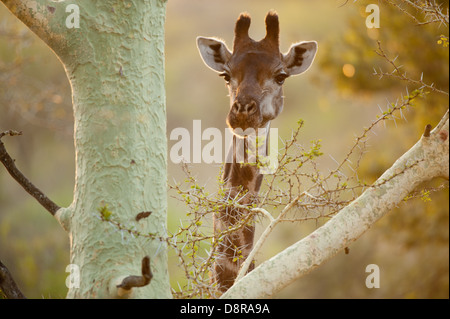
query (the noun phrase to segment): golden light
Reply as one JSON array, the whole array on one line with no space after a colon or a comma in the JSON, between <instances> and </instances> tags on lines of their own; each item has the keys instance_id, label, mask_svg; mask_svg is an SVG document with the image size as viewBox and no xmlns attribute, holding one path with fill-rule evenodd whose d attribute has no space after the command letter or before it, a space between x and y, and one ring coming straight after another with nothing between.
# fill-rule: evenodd
<instances>
[{"instance_id":1,"label":"golden light","mask_svg":"<svg viewBox=\"0 0 450 319\"><path fill-rule=\"evenodd\" d=\"M380 35L379 29L375 28L368 28L367 31L367 33L369 37L370 38L374 40L375 40L379 39L379 35Z\"/></svg>"},{"instance_id":2,"label":"golden light","mask_svg":"<svg viewBox=\"0 0 450 319\"><path fill-rule=\"evenodd\" d=\"M355 67L351 64L345 64L343 67L343 72L346 77L351 78L355 75L356 71Z\"/></svg>"},{"instance_id":3,"label":"golden light","mask_svg":"<svg viewBox=\"0 0 450 319\"><path fill-rule=\"evenodd\" d=\"M52 102L56 104L61 104L63 100L61 96L57 94L56 94L52 96Z\"/></svg>"}]
</instances>

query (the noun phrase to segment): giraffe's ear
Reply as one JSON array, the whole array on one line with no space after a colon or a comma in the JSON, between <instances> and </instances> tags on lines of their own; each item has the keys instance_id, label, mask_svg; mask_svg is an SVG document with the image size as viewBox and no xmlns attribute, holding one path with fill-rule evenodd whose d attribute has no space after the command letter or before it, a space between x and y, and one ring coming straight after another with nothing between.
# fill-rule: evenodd
<instances>
[{"instance_id":1,"label":"giraffe's ear","mask_svg":"<svg viewBox=\"0 0 450 319\"><path fill-rule=\"evenodd\" d=\"M292 45L290 49L287 53L283 55L283 59L287 69L289 75L297 75L302 73L308 70L312 64L315 58L317 52L318 46L317 42L313 41L308 42L302 42Z\"/></svg>"},{"instance_id":2,"label":"giraffe's ear","mask_svg":"<svg viewBox=\"0 0 450 319\"><path fill-rule=\"evenodd\" d=\"M197 45L201 56L204 62L208 67L217 72L224 72L225 70L224 66L230 58L232 54L228 49L224 42L213 38L197 37Z\"/></svg>"}]
</instances>

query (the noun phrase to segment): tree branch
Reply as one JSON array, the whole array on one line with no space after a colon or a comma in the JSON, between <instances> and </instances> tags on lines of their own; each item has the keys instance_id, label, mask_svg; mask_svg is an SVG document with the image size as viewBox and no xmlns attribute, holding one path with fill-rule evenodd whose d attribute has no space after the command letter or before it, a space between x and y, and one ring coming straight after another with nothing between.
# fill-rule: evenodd
<instances>
[{"instance_id":1,"label":"tree branch","mask_svg":"<svg viewBox=\"0 0 450 319\"><path fill-rule=\"evenodd\" d=\"M141 276L129 276L123 279L122 283L118 285L117 284L117 288L125 290L131 290L132 288L143 287L149 284L150 284L151 281L153 277L150 266L150 258L147 256L143 258L142 263Z\"/></svg>"},{"instance_id":2,"label":"tree branch","mask_svg":"<svg viewBox=\"0 0 450 319\"><path fill-rule=\"evenodd\" d=\"M301 197L307 193L303 193L295 198L291 203L289 203L277 217L278 218L273 218L271 214L264 210L266 212L266 216L270 216L270 223L264 231L254 246L252 250L245 261L242 265L237 277L236 276L236 281L238 281L247 273L250 266L253 260L268 237L277 224L282 221L285 215L297 204ZM263 209L252 209L252 211L260 211Z\"/></svg>"},{"instance_id":3,"label":"tree branch","mask_svg":"<svg viewBox=\"0 0 450 319\"><path fill-rule=\"evenodd\" d=\"M1 139L6 135L14 136L23 134L21 133L23 132L8 131L0 133L0 161L5 167L11 176L32 196L48 211L54 216L56 212L61 208L52 201L41 191L24 176L16 166L13 160L8 153Z\"/></svg>"},{"instance_id":4,"label":"tree branch","mask_svg":"<svg viewBox=\"0 0 450 319\"><path fill-rule=\"evenodd\" d=\"M444 9L442 4L438 4L435 0L429 1L423 1L419 3L415 3L414 1L404 0L401 2L402 4L406 3L412 8L416 9L416 13L414 14L410 12L402 6L391 0L383 0L405 14L409 17L419 26L433 23L437 23L444 24L446 27L449 23L449 19L448 8L446 13L443 12ZM423 21L420 20L419 14L423 14L425 16Z\"/></svg>"},{"instance_id":5,"label":"tree branch","mask_svg":"<svg viewBox=\"0 0 450 319\"><path fill-rule=\"evenodd\" d=\"M441 90L435 87L434 84L428 84L423 81L423 72L420 80L413 79L407 76L406 72L401 72L401 66L398 66L395 62L398 58L391 59L382 47L381 41L377 41L378 47L378 51L375 51L375 53L387 61L393 68L393 69L390 73L382 71L381 67L379 72L375 69L374 75L378 76L381 78L385 76L394 78L410 83L420 86L421 88L425 88L431 91L435 92L449 96L449 94L447 91Z\"/></svg>"},{"instance_id":6,"label":"tree branch","mask_svg":"<svg viewBox=\"0 0 450 319\"><path fill-rule=\"evenodd\" d=\"M3 292L8 299L26 299L25 297L20 290L15 282L6 266L0 261L0 291Z\"/></svg>"},{"instance_id":7,"label":"tree branch","mask_svg":"<svg viewBox=\"0 0 450 319\"><path fill-rule=\"evenodd\" d=\"M434 130L430 132L430 136L422 136L420 140L374 183L374 186L370 188L323 226L319 228L311 234L262 264L237 282L221 298L262 298L271 296L295 280L308 273L335 255L361 236L365 232L377 221L399 203L419 185L424 182L437 177L449 178L449 115L448 111Z\"/></svg>"},{"instance_id":8,"label":"tree branch","mask_svg":"<svg viewBox=\"0 0 450 319\"><path fill-rule=\"evenodd\" d=\"M8 9L40 38L49 45L53 49L58 48L63 43L63 35L66 31L65 21L66 17L65 8L66 2L57 2L50 0L0 0Z\"/></svg>"}]
</instances>

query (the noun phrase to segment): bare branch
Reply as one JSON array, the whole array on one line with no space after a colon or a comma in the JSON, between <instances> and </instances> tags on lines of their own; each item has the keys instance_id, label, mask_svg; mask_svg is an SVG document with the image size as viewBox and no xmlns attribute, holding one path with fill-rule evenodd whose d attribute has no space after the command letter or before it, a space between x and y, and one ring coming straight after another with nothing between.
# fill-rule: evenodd
<instances>
[{"instance_id":1,"label":"bare branch","mask_svg":"<svg viewBox=\"0 0 450 319\"><path fill-rule=\"evenodd\" d=\"M371 187L324 225L311 234L262 264L233 285L221 298L260 298L269 297L295 280L319 266L324 262L335 255L357 239L375 223L422 183L437 177L443 177L448 179L449 171L449 143L448 138L442 140L440 132L449 132L448 111L438 126L439 130L433 130L428 138L422 138L374 183L375 187Z\"/></svg>"},{"instance_id":2,"label":"bare branch","mask_svg":"<svg viewBox=\"0 0 450 319\"><path fill-rule=\"evenodd\" d=\"M11 12L13 14L32 30L36 35L53 48L62 45L64 40L62 34L66 31L64 22L65 20L65 15L64 2L57 2L49 0L0 0Z\"/></svg>"},{"instance_id":3,"label":"bare branch","mask_svg":"<svg viewBox=\"0 0 450 319\"><path fill-rule=\"evenodd\" d=\"M142 270L141 268L142 275L140 276L134 276L136 275L129 276L124 279L123 280L121 284L117 285L117 288L120 288L126 290L131 290L132 288L143 287L149 284L150 284L151 281L153 277L150 266L150 258L147 256L143 258L142 263Z\"/></svg>"},{"instance_id":4,"label":"bare branch","mask_svg":"<svg viewBox=\"0 0 450 319\"><path fill-rule=\"evenodd\" d=\"M14 160L10 156L6 150L1 138L7 135L11 136L22 135L22 132L11 131L8 131L0 133L0 160L7 170L12 177L32 196L48 211L53 215L61 208L52 201L41 191L24 176L16 166Z\"/></svg>"},{"instance_id":5,"label":"bare branch","mask_svg":"<svg viewBox=\"0 0 450 319\"><path fill-rule=\"evenodd\" d=\"M434 23L438 23L448 27L449 21L449 17L448 8L446 13L444 13L442 5L437 3L436 0L419 1L415 0L405 0L401 1L402 4L405 3L409 5L409 9L404 7L393 0L385 0L383 1L391 5L406 15L410 18L415 22L417 26L421 26ZM414 13L408 10L416 9Z\"/></svg>"},{"instance_id":6,"label":"bare branch","mask_svg":"<svg viewBox=\"0 0 450 319\"><path fill-rule=\"evenodd\" d=\"M22 293L15 282L6 266L0 261L0 292L1 292L9 299L26 299L26 298Z\"/></svg>"},{"instance_id":7,"label":"bare branch","mask_svg":"<svg viewBox=\"0 0 450 319\"><path fill-rule=\"evenodd\" d=\"M248 257L242 265L238 275L236 278L236 281L240 280L247 272L255 256L259 251L262 246L272 231L278 223L282 221L285 215L297 204L301 197L307 194L306 192L296 197L291 203L286 206L276 219L272 218L270 223L258 240L254 246ZM265 212L270 216L272 216L266 210Z\"/></svg>"},{"instance_id":8,"label":"bare branch","mask_svg":"<svg viewBox=\"0 0 450 319\"><path fill-rule=\"evenodd\" d=\"M440 122L436 127L431 133L434 134L435 132L439 132L443 130L446 125L448 125L449 117L450 117L448 108L446 113Z\"/></svg>"},{"instance_id":9,"label":"bare branch","mask_svg":"<svg viewBox=\"0 0 450 319\"><path fill-rule=\"evenodd\" d=\"M423 136L426 137L430 137L432 128L432 125L428 124L427 126L426 124L425 130Z\"/></svg>"},{"instance_id":10,"label":"bare branch","mask_svg":"<svg viewBox=\"0 0 450 319\"><path fill-rule=\"evenodd\" d=\"M400 70L401 66L398 66L394 61L398 58L391 59L388 55L383 49L380 41L377 41L378 45L378 51L375 51L375 53L384 59L393 67L393 71L389 73L385 72L384 73L381 69L379 73L376 69L374 74L381 77L385 76L398 79L416 85L420 86L421 88L425 88L431 91L449 96L449 93L443 90L437 88L432 84L428 84L423 81L423 73L420 80L416 80L411 78L407 76L406 72L403 72Z\"/></svg>"}]
</instances>

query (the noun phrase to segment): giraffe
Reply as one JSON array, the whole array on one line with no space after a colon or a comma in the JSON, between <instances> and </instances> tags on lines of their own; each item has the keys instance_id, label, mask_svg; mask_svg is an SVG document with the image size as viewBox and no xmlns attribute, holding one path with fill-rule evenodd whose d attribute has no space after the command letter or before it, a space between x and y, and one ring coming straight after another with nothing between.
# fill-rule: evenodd
<instances>
[{"instance_id":1,"label":"giraffe","mask_svg":"<svg viewBox=\"0 0 450 319\"><path fill-rule=\"evenodd\" d=\"M300 42L292 45L286 54L281 53L279 47L279 19L276 12L271 11L265 16L266 35L261 41L255 41L248 36L251 20L247 13L241 13L236 23L233 50L229 50L224 42L216 38L197 37L197 45L202 59L208 67L223 77L229 90L230 108L226 121L234 136L227 156L235 159L225 163L222 177L228 198L235 198L241 194L238 204L247 205L255 202L261 186L263 176L258 165L251 165L245 159L244 163L236 161L236 149L249 149L247 129L269 131L271 121L279 115L283 108L283 84L288 77L301 74L309 69L315 58L318 46L316 41ZM250 253L253 246L255 227L251 218L246 225L233 232L225 234L216 249L217 256L214 263L212 274L212 282L217 284L219 291L224 292L232 286L242 264ZM249 216L248 210L225 208L213 217L214 233L219 234L230 229L240 221ZM253 261L248 271L254 268ZM267 150L267 138L264 142Z\"/></svg>"}]
</instances>

